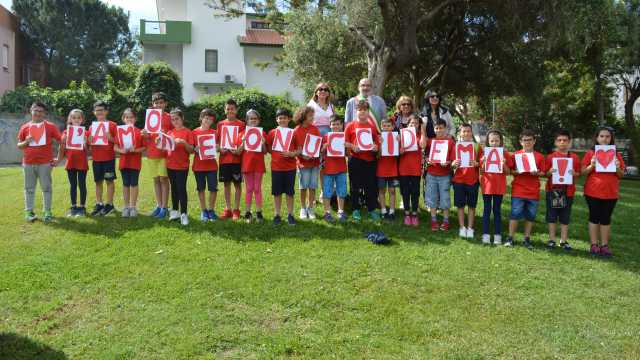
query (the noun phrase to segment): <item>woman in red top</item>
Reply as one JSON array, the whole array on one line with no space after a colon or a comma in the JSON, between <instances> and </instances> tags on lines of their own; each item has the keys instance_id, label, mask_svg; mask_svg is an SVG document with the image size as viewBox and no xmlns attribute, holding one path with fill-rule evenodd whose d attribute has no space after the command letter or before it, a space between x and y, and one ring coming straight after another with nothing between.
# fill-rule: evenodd
<instances>
[{"instance_id":1,"label":"woman in red top","mask_svg":"<svg viewBox=\"0 0 640 360\"><path fill-rule=\"evenodd\" d=\"M261 186L263 177L265 170L264 155L266 151L266 133L261 130L260 137L261 145L257 151L253 151L247 150L245 146L247 141L245 137L246 133L246 129L239 136L242 142L241 146L245 149L242 155L242 163L241 168L245 184L245 201L246 211L244 215L245 222L250 222L252 218L251 209L252 198L255 198L256 206L256 220L263 221L264 219L262 212L263 199ZM246 123L248 127L259 127L261 120L260 114L256 110L250 109L246 114ZM258 140L248 139L254 142Z\"/></svg>"},{"instance_id":2,"label":"woman in red top","mask_svg":"<svg viewBox=\"0 0 640 360\"><path fill-rule=\"evenodd\" d=\"M584 194L589 210L589 232L591 243L590 253L594 255L611 256L612 254L608 246L610 233L611 216L615 207L618 197L619 187L619 179L623 176L625 165L620 153L616 153L616 156L610 161L615 161L616 172L608 173L596 171L596 161L604 162L608 159L596 159L594 145L594 149L588 151L585 155L582 162L582 174L586 176L584 187ZM615 145L615 136L612 128L608 127L599 127L594 135L593 141L595 145ZM598 247L598 237L600 236L601 245Z\"/></svg>"},{"instance_id":3,"label":"woman in red top","mask_svg":"<svg viewBox=\"0 0 640 360\"><path fill-rule=\"evenodd\" d=\"M404 224L408 225L419 226L418 214L420 191L420 182L422 170L422 149L420 147L414 151L405 151L401 145L400 149L399 168L400 189L402 196L405 213ZM416 142L420 145L421 135L420 129L422 121L419 116L412 114L409 118L408 126L416 128Z\"/></svg>"},{"instance_id":4,"label":"woman in red top","mask_svg":"<svg viewBox=\"0 0 640 360\"><path fill-rule=\"evenodd\" d=\"M115 152L120 154L119 163L119 167L123 183L123 193L124 207L122 213L122 217L137 217L137 203L139 190L138 183L141 166L142 152L146 149L141 130L135 127L136 118L135 114L131 108L128 108L123 111L121 119L123 124L127 126L122 134L122 129L118 129L118 135L115 142L114 147ZM131 137L131 144L124 144L125 137Z\"/></svg>"},{"instance_id":5,"label":"woman in red top","mask_svg":"<svg viewBox=\"0 0 640 360\"><path fill-rule=\"evenodd\" d=\"M481 148L475 142L471 124L465 123L460 125L458 139L461 142L465 142L472 143L470 158L470 167L461 167L461 160L457 151L457 146L454 147L455 159L452 165L454 171L454 175L452 181L454 192L454 205L457 209L459 225L459 236L463 238L474 238L474 233L475 211L477 204L479 185L479 164L477 160L480 158ZM465 206L468 210L467 220L467 224L465 227Z\"/></svg>"},{"instance_id":6,"label":"woman in red top","mask_svg":"<svg viewBox=\"0 0 640 360\"><path fill-rule=\"evenodd\" d=\"M484 169L486 160L483 155L480 161L480 175L481 173L480 184L483 195L484 208L483 217L483 229L482 242L485 244L490 244L490 224L491 214L493 211L494 223L494 244L501 244L501 206L503 197L506 191L506 179L509 169L506 165L506 160L510 155L504 150L502 160L500 165L502 169L502 173L490 173L484 172ZM503 134L497 130L491 130L487 132L485 146L495 148L504 146Z\"/></svg>"},{"instance_id":7,"label":"woman in red top","mask_svg":"<svg viewBox=\"0 0 640 360\"><path fill-rule=\"evenodd\" d=\"M88 148L87 141L88 133L84 130L84 144L82 150L72 149L67 149L66 146L67 137L71 136L68 128L63 132L58 153L58 165L65 156L67 160L65 168L66 169L70 186L70 195L71 207L68 216L86 216L86 210L85 208L87 195L86 179L88 170L87 152ZM82 110L78 109L72 109L68 116L67 125L78 126L83 126L84 120L84 114ZM79 190L80 204L77 203Z\"/></svg>"},{"instance_id":8,"label":"woman in red top","mask_svg":"<svg viewBox=\"0 0 640 360\"><path fill-rule=\"evenodd\" d=\"M170 113L174 129L170 130L168 134L175 142L174 149L168 152L166 164L171 187L172 209L170 212L169 220L179 220L183 226L188 225L187 206L188 199L187 194L187 182L190 160L190 155L194 150L194 141L192 131L184 127L184 116L182 110L175 108Z\"/></svg>"}]
</instances>

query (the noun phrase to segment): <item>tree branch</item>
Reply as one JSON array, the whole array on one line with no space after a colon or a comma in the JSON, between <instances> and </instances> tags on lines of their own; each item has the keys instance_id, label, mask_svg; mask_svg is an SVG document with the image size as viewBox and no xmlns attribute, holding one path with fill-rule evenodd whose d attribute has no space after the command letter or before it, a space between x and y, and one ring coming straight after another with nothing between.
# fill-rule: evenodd
<instances>
[{"instance_id":1,"label":"tree branch","mask_svg":"<svg viewBox=\"0 0 640 360\"><path fill-rule=\"evenodd\" d=\"M372 39L359 28L354 26L352 26L348 28L350 31L355 33L359 39L361 39L367 49L372 52L376 50L376 45Z\"/></svg>"},{"instance_id":2,"label":"tree branch","mask_svg":"<svg viewBox=\"0 0 640 360\"><path fill-rule=\"evenodd\" d=\"M460 3L466 1L464 0L447 0L442 2L433 8L418 19L418 24L419 26L423 24L432 20L438 15L447 7L456 3Z\"/></svg>"}]
</instances>

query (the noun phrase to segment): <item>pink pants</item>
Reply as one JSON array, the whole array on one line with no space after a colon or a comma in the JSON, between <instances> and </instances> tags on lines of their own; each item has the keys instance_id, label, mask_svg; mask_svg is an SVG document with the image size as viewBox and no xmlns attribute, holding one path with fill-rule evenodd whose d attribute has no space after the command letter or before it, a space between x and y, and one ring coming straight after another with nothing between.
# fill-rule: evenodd
<instances>
[{"instance_id":1,"label":"pink pants","mask_svg":"<svg viewBox=\"0 0 640 360\"><path fill-rule=\"evenodd\" d=\"M261 172L252 172L250 173L243 173L245 184L245 199L246 211L250 211L251 207L252 198L252 194L255 194L256 209L262 209L262 192L261 188L263 173Z\"/></svg>"}]
</instances>

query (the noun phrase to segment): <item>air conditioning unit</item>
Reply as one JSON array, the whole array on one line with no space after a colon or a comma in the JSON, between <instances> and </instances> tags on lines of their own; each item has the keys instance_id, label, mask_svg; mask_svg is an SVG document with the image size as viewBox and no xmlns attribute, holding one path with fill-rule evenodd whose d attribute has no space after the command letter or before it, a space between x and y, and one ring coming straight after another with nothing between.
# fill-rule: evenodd
<instances>
[{"instance_id":1,"label":"air conditioning unit","mask_svg":"<svg viewBox=\"0 0 640 360\"><path fill-rule=\"evenodd\" d=\"M233 82L233 76L231 75L225 75L225 81L226 83L230 83Z\"/></svg>"}]
</instances>

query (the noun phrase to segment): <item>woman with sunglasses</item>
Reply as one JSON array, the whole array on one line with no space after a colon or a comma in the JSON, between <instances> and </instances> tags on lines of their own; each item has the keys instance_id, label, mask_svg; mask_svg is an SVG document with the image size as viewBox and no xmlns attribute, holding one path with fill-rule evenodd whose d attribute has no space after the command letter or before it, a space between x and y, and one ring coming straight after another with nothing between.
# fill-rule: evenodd
<instances>
[{"instance_id":1,"label":"woman with sunglasses","mask_svg":"<svg viewBox=\"0 0 640 360\"><path fill-rule=\"evenodd\" d=\"M433 90L428 90L425 94L421 117L423 117L422 134L422 140L426 145L427 138L435 138L434 124L440 119L444 120L447 124L446 132L453 138L455 134L455 130L451 113L447 107L441 105L441 99L438 93Z\"/></svg>"},{"instance_id":2,"label":"woman with sunglasses","mask_svg":"<svg viewBox=\"0 0 640 360\"><path fill-rule=\"evenodd\" d=\"M397 100L396 105L396 111L391 118L394 127L394 131L399 131L399 129L408 127L409 121L410 116L415 113L415 103L410 97L403 95Z\"/></svg>"},{"instance_id":3,"label":"woman with sunglasses","mask_svg":"<svg viewBox=\"0 0 640 360\"><path fill-rule=\"evenodd\" d=\"M308 102L307 106L312 107L314 111L313 125L319 129L322 136L323 136L330 131L330 119L334 114L334 109L331 103L331 91L329 86L327 83L321 82L315 88L313 97Z\"/></svg>"}]
</instances>

